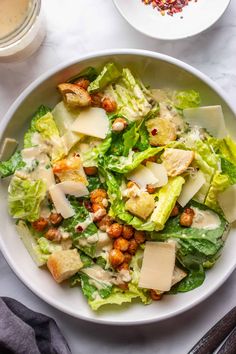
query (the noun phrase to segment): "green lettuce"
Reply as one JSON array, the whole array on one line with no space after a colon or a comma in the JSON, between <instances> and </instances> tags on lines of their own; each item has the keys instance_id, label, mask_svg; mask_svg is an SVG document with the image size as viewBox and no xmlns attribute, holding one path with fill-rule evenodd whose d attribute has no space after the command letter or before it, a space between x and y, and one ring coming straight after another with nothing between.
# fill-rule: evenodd
<instances>
[{"instance_id":1,"label":"green lettuce","mask_svg":"<svg viewBox=\"0 0 236 354\"><path fill-rule=\"evenodd\" d=\"M215 169L209 165L201 155L195 152L195 163L200 170L203 174L205 179L205 183L204 184L196 194L195 193L194 200L195 200L200 203L204 203L206 197L210 187L212 179L214 175L215 171Z\"/></svg>"},{"instance_id":2,"label":"green lettuce","mask_svg":"<svg viewBox=\"0 0 236 354\"><path fill-rule=\"evenodd\" d=\"M222 173L228 176L229 180L231 185L236 184L236 165L224 158L221 158L221 167Z\"/></svg>"},{"instance_id":3,"label":"green lettuce","mask_svg":"<svg viewBox=\"0 0 236 354\"><path fill-rule=\"evenodd\" d=\"M113 286L99 280L99 281L90 278L87 274L83 273L80 274L81 285L82 291L88 300L88 301L90 305L90 301L94 301L94 297L95 298L98 296L99 299L105 299L109 297L111 295Z\"/></svg>"},{"instance_id":4,"label":"green lettuce","mask_svg":"<svg viewBox=\"0 0 236 354\"><path fill-rule=\"evenodd\" d=\"M140 152L136 152L130 151L129 156L117 156L111 155L109 156L105 156L102 163L104 166L104 168L114 171L121 174L126 174L134 169L138 166L140 165L143 160L155 155L162 151L164 149L161 147L154 148L150 147L149 148L145 150Z\"/></svg>"},{"instance_id":5,"label":"green lettuce","mask_svg":"<svg viewBox=\"0 0 236 354\"><path fill-rule=\"evenodd\" d=\"M44 116L38 118L34 125L37 132L39 132L45 140L50 140L53 136L59 137L59 133L58 129L54 120L51 112L47 112Z\"/></svg>"},{"instance_id":6,"label":"green lettuce","mask_svg":"<svg viewBox=\"0 0 236 354\"><path fill-rule=\"evenodd\" d=\"M102 90L103 89L108 85L116 81L121 75L121 73L114 63L109 63L105 65L101 72L94 81L91 82L88 88L88 92L91 93L95 93Z\"/></svg>"},{"instance_id":7,"label":"green lettuce","mask_svg":"<svg viewBox=\"0 0 236 354\"><path fill-rule=\"evenodd\" d=\"M97 70L93 67L90 66L84 69L78 74L74 76L68 80L69 83L73 83L79 79L82 78L84 78L90 81L91 82L95 80L97 78L98 74Z\"/></svg>"},{"instance_id":8,"label":"green lettuce","mask_svg":"<svg viewBox=\"0 0 236 354\"><path fill-rule=\"evenodd\" d=\"M180 176L171 179L169 179L168 183L159 190L158 195L158 200L156 203L156 205L152 215L151 214L151 219L155 224L155 230L162 230L172 211L181 192L182 188L182 187L185 182L184 178Z\"/></svg>"},{"instance_id":9,"label":"green lettuce","mask_svg":"<svg viewBox=\"0 0 236 354\"><path fill-rule=\"evenodd\" d=\"M53 253L62 250L62 245L49 240L44 237L41 237L37 239L38 248L41 252L43 255L48 256ZM47 257L44 258L47 259Z\"/></svg>"},{"instance_id":10,"label":"green lettuce","mask_svg":"<svg viewBox=\"0 0 236 354\"><path fill-rule=\"evenodd\" d=\"M160 232L153 232L151 235L152 239L160 241L176 240L178 244L177 251L177 259L184 268L187 269L190 275L194 279L185 278L184 282L178 285L185 284L181 291L189 291L200 285L204 280L204 275L202 271L205 265L209 263L214 264L219 255L224 243L224 236L228 229L228 224L222 215L219 216L221 222L218 228L212 230L193 228L194 227L186 228L182 227L179 222L180 216L170 218L167 222L164 229ZM188 207L194 207L203 210L208 210L208 206L191 201Z\"/></svg>"},{"instance_id":11,"label":"green lettuce","mask_svg":"<svg viewBox=\"0 0 236 354\"><path fill-rule=\"evenodd\" d=\"M198 269L192 269L188 270L188 273L186 277L181 281L172 287L170 291L168 292L171 294L181 293L190 291L200 286L201 286L205 279L205 272L203 267L201 266L200 266L196 268Z\"/></svg>"},{"instance_id":12,"label":"green lettuce","mask_svg":"<svg viewBox=\"0 0 236 354\"><path fill-rule=\"evenodd\" d=\"M125 291L123 291L120 289L116 287L113 288L111 294L106 298L97 298L89 300L88 302L90 306L94 311L98 310L101 306L108 305L121 305L124 303L131 303L133 299L137 299L138 298L145 304L149 304L151 299L147 296L145 296L141 289L139 289L133 285L129 283L129 290Z\"/></svg>"},{"instance_id":13,"label":"green lettuce","mask_svg":"<svg viewBox=\"0 0 236 354\"><path fill-rule=\"evenodd\" d=\"M103 156L109 149L111 144L112 138L109 134L103 141L102 143L88 151L82 155L83 165L85 167L93 166L97 166L98 161L99 157Z\"/></svg>"},{"instance_id":14,"label":"green lettuce","mask_svg":"<svg viewBox=\"0 0 236 354\"><path fill-rule=\"evenodd\" d=\"M120 175L114 175L109 171L100 166L99 169L102 175L105 179L108 194L111 205L109 212L109 215L116 218L121 220L126 224L133 226L135 229L140 230L153 231L155 228L155 224L149 220L145 222L141 219L131 214L125 210L125 203L122 198L121 190L120 189L122 180Z\"/></svg>"},{"instance_id":15,"label":"green lettuce","mask_svg":"<svg viewBox=\"0 0 236 354\"><path fill-rule=\"evenodd\" d=\"M30 255L35 263L38 267L42 266L46 264L47 258L40 248L37 242L37 240L32 234L26 222L22 220L21 220L17 223L16 227L17 231L25 246Z\"/></svg>"},{"instance_id":16,"label":"green lettuce","mask_svg":"<svg viewBox=\"0 0 236 354\"><path fill-rule=\"evenodd\" d=\"M196 91L192 90L187 90L185 91L178 91L175 93L173 98L175 107L182 110L188 108L190 108L199 107L201 102L200 94Z\"/></svg>"},{"instance_id":17,"label":"green lettuce","mask_svg":"<svg viewBox=\"0 0 236 354\"><path fill-rule=\"evenodd\" d=\"M40 206L41 203L45 197L47 188L45 183L41 180L32 181L28 179L22 179L16 176L14 176L11 181L8 191L8 203L9 211L10 215L14 218L19 218L33 222L39 218Z\"/></svg>"},{"instance_id":18,"label":"green lettuce","mask_svg":"<svg viewBox=\"0 0 236 354\"><path fill-rule=\"evenodd\" d=\"M152 106L149 102L150 98L147 94L148 90L144 89L143 85L141 85L139 81L135 79L129 69L123 68L122 75L119 79L115 84L109 86L106 91L108 95L114 98L117 104L117 112L121 114L129 120L132 121L145 117L152 108Z\"/></svg>"},{"instance_id":19,"label":"green lettuce","mask_svg":"<svg viewBox=\"0 0 236 354\"><path fill-rule=\"evenodd\" d=\"M211 185L205 200L204 204L215 211L222 214L222 211L218 203L217 197L218 193L222 192L229 187L230 183L230 180L228 176L217 171L214 176L212 180Z\"/></svg>"},{"instance_id":20,"label":"green lettuce","mask_svg":"<svg viewBox=\"0 0 236 354\"><path fill-rule=\"evenodd\" d=\"M36 125L37 120L49 112L50 112L50 109L47 107L43 105L41 105L34 114L31 120L31 124L29 129L28 130L25 134L24 139L24 148L28 148L33 146L32 139L33 134L38 131L37 130L35 125Z\"/></svg>"},{"instance_id":21,"label":"green lettuce","mask_svg":"<svg viewBox=\"0 0 236 354\"><path fill-rule=\"evenodd\" d=\"M0 178L4 178L14 174L15 171L24 167L25 166L25 162L22 159L21 153L18 151L14 153L9 160L5 161L0 161Z\"/></svg>"}]
</instances>

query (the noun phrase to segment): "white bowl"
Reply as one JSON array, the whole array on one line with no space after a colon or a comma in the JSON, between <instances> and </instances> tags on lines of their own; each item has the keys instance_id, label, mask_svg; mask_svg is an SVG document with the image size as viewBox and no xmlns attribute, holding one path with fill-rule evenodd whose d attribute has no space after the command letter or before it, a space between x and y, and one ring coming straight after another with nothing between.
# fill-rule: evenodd
<instances>
[{"instance_id":1,"label":"white bowl","mask_svg":"<svg viewBox=\"0 0 236 354\"><path fill-rule=\"evenodd\" d=\"M155 9L150 5L145 6L141 0L114 0L115 5L127 22L137 30L144 34L157 39L168 40L175 40L192 36L200 33L213 25L223 14L227 8L231 0L199 0L196 2L192 0L189 5L183 8L183 12L170 16L166 14L163 16Z\"/></svg>"},{"instance_id":2,"label":"white bowl","mask_svg":"<svg viewBox=\"0 0 236 354\"><path fill-rule=\"evenodd\" d=\"M236 266L235 250L236 246L236 234L232 228L221 257L212 270L208 270L206 280L202 286L188 293L169 296L165 296L163 300L147 306L137 303L121 306L113 306L107 307L96 313L90 309L79 288L70 289L67 285L59 285L54 282L48 272L36 267L16 232L14 222L8 214L7 209L7 185L9 181L3 180L0 184L0 208L1 212L0 247L8 263L17 275L34 293L53 306L75 317L93 322L124 325L145 323L157 321L171 317L193 307L214 292L228 277ZM136 73L148 84L154 87L172 87L178 89L187 89L192 88L198 90L201 94L204 104L221 104L225 115L227 125L229 130L235 131L235 113L221 89L208 78L197 70L182 62L168 56L141 50L115 50L96 53L62 65L42 75L27 88L18 98L8 111L0 125L1 139L5 137L13 137L20 140L30 121L30 117L40 104L45 104L53 107L59 99L56 89L56 85L74 75L84 68L89 65L95 66L100 65L108 61L115 61L133 68Z\"/></svg>"}]
</instances>

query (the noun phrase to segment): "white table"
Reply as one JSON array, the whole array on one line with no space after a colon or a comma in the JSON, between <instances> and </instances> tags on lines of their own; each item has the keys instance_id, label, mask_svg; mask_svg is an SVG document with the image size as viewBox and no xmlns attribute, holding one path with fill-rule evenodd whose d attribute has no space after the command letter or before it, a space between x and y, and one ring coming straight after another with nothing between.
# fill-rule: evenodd
<instances>
[{"instance_id":1,"label":"white table","mask_svg":"<svg viewBox=\"0 0 236 354\"><path fill-rule=\"evenodd\" d=\"M233 95L236 91L236 67L235 63L236 41L236 2L232 1L230 6L221 20L211 29L199 36L176 42L163 42L148 38L132 29L121 17L114 6L112 0L44 0L44 6L46 13L48 30L46 39L39 51L25 62L16 64L0 64L0 118L4 114L19 93L33 80L46 70L63 61L97 50L112 48L142 48L160 52L174 56L196 67L216 81L222 88L226 90L233 104ZM236 283L236 271L215 294L194 309L173 319L156 324L128 328L100 326L75 319L56 310L42 301L28 290L16 277L0 253L0 295L14 297L32 309L42 312L55 318L66 337L72 350L73 354L111 354L150 354L154 353L167 354L185 354L200 337L225 313L235 305Z\"/></svg>"}]
</instances>

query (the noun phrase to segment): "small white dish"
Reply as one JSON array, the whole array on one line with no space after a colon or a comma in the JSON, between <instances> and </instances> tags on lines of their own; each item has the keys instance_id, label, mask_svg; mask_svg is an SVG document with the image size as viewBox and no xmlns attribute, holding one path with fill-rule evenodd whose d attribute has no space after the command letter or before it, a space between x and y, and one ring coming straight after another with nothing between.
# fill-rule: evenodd
<instances>
[{"instance_id":1,"label":"small white dish","mask_svg":"<svg viewBox=\"0 0 236 354\"><path fill-rule=\"evenodd\" d=\"M157 39L166 40L175 40L185 38L196 35L209 28L223 15L231 0L199 0L196 2L192 0L188 6L184 7L182 12L172 16L165 14L164 16L150 5L146 5L140 0L113 0L117 8L121 14L133 28L146 35Z\"/></svg>"},{"instance_id":2,"label":"small white dish","mask_svg":"<svg viewBox=\"0 0 236 354\"><path fill-rule=\"evenodd\" d=\"M36 266L16 232L15 221L9 216L7 208L7 191L9 180L4 178L0 183L0 248L8 263L12 269L25 285L46 302L58 309L77 318L102 324L117 325L126 325L141 324L160 321L164 319L170 318L195 306L215 292L226 280L236 267L235 251L236 247L236 228L232 227L221 256L213 268L208 271L204 283L193 291L170 296L164 296L163 301L158 301L146 306L137 302L121 306L111 305L103 308L96 313L91 310L79 287L69 288L68 284L57 284L46 269L41 269ZM200 92L202 100L202 105L221 105L224 113L227 129L232 137L236 139L235 120L236 112L229 102L226 95L211 79L192 67L174 58L165 55L143 50L127 49L119 49L94 53L60 65L43 74L24 90L10 108L0 123L0 146L5 137L12 137L22 142L24 133L29 125L32 113L42 104L53 108L60 98L55 86L73 76L88 66L100 67L111 60L121 65L130 67L149 87L170 88L179 90L192 88Z\"/></svg>"}]
</instances>

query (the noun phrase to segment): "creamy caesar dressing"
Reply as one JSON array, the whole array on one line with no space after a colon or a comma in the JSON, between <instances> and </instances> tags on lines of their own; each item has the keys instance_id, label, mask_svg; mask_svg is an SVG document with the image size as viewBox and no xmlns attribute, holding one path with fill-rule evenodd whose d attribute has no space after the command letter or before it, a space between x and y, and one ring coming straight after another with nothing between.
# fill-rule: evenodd
<instances>
[{"instance_id":1,"label":"creamy caesar dressing","mask_svg":"<svg viewBox=\"0 0 236 354\"><path fill-rule=\"evenodd\" d=\"M94 266L80 270L84 273L90 277L90 282L92 281L94 285L98 288L98 286L103 287L105 286L103 285L111 286L112 284L117 285L124 284L122 283L128 282L132 279L128 270L122 270L118 273L113 273L109 271L105 271L101 266L95 265ZM103 284L100 283L102 282Z\"/></svg>"},{"instance_id":2,"label":"creamy caesar dressing","mask_svg":"<svg viewBox=\"0 0 236 354\"><path fill-rule=\"evenodd\" d=\"M29 0L1 0L0 3L0 38L4 37L12 32L19 27L23 23L27 16L28 10L31 3L31 1Z\"/></svg>"},{"instance_id":3,"label":"creamy caesar dressing","mask_svg":"<svg viewBox=\"0 0 236 354\"><path fill-rule=\"evenodd\" d=\"M219 216L217 214L210 210L201 210L195 207L191 207L194 211L194 215L193 222L191 227L193 228L202 229L211 230L215 229L219 227L221 223Z\"/></svg>"}]
</instances>

